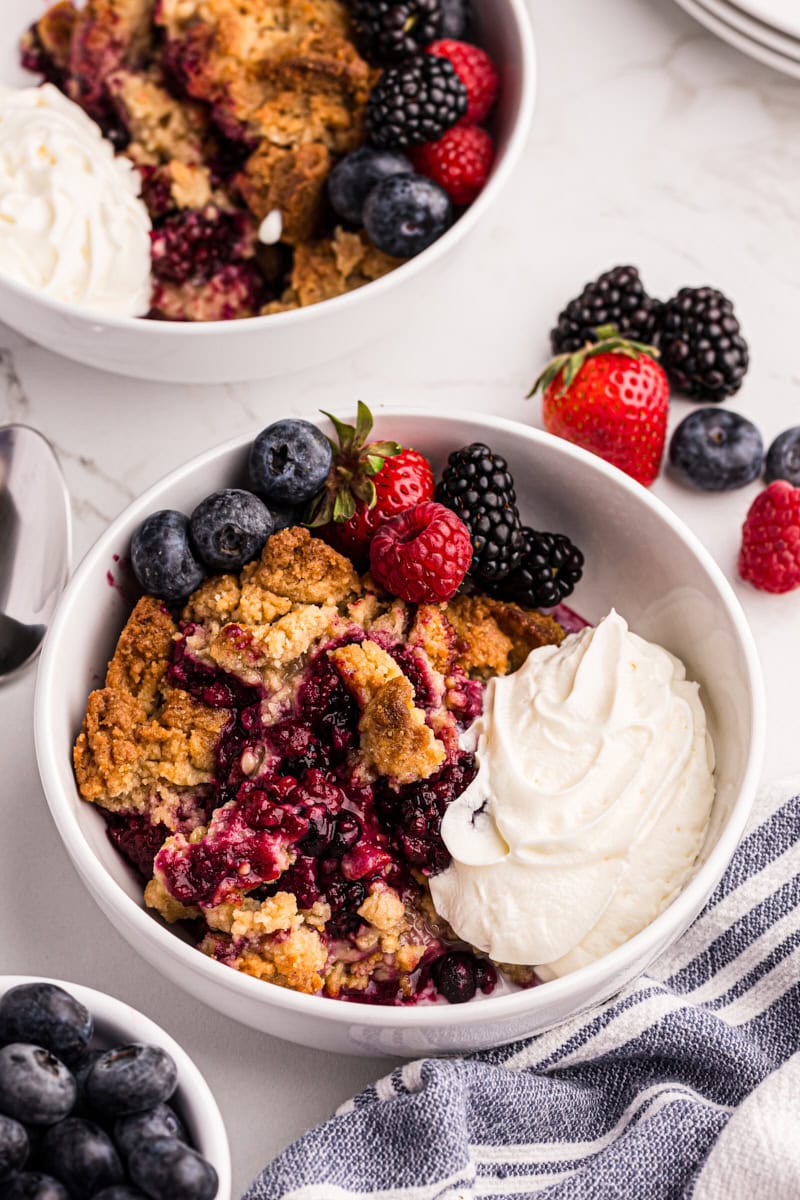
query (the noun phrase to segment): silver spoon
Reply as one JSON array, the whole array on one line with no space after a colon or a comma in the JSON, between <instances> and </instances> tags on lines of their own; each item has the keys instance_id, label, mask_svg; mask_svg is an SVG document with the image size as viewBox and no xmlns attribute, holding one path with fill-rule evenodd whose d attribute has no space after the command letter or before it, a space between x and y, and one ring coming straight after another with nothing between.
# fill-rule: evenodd
<instances>
[{"instance_id":1,"label":"silver spoon","mask_svg":"<svg viewBox=\"0 0 800 1200\"><path fill-rule=\"evenodd\" d=\"M69 574L71 551L71 525L69 496L57 457L50 443L33 428L23 425L0 426L0 682L4 682L22 670L37 653Z\"/></svg>"}]
</instances>

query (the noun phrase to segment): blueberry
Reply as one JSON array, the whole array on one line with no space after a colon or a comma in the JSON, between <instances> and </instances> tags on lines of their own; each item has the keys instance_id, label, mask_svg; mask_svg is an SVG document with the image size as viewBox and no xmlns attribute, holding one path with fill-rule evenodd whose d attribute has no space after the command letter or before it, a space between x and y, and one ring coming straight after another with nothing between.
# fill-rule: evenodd
<instances>
[{"instance_id":1,"label":"blueberry","mask_svg":"<svg viewBox=\"0 0 800 1200\"><path fill-rule=\"evenodd\" d=\"M298 506L309 500L319 492L326 480L332 464L332 449L327 437L314 425L304 420L286 419L274 423L260 433L255 440L251 449L249 462L250 480L254 490L263 495L269 505L273 500L280 505Z\"/></svg>"},{"instance_id":2,"label":"blueberry","mask_svg":"<svg viewBox=\"0 0 800 1200\"><path fill-rule=\"evenodd\" d=\"M71 1069L77 1085L77 1095L76 1102L72 1115L84 1115L85 1111L90 1108L86 1094L86 1081L95 1062L106 1052L98 1048L93 1048L87 1050L78 1062L72 1065Z\"/></svg>"},{"instance_id":3,"label":"blueberry","mask_svg":"<svg viewBox=\"0 0 800 1200\"><path fill-rule=\"evenodd\" d=\"M333 208L342 219L354 225L361 225L364 205L371 190L381 180L395 175L413 173L413 168L409 160L397 151L361 146L341 160L334 168L328 179L328 191Z\"/></svg>"},{"instance_id":4,"label":"blueberry","mask_svg":"<svg viewBox=\"0 0 800 1200\"><path fill-rule=\"evenodd\" d=\"M0 1112L26 1124L35 1125L49 1125L61 1120L70 1112L75 1102L77 1089L73 1075L60 1060L43 1048L23 1043L11 1043L0 1049Z\"/></svg>"},{"instance_id":5,"label":"blueberry","mask_svg":"<svg viewBox=\"0 0 800 1200\"><path fill-rule=\"evenodd\" d=\"M364 206L364 226L371 243L387 254L402 258L409 258L421 252L445 232L452 222L452 207L447 193L430 179L412 174L387 178L373 188Z\"/></svg>"},{"instance_id":6,"label":"blueberry","mask_svg":"<svg viewBox=\"0 0 800 1200\"><path fill-rule=\"evenodd\" d=\"M141 1143L134 1148L128 1164L129 1173L134 1183L138 1186L153 1200L212 1200L217 1193L218 1179L216 1170L195 1151L173 1138L157 1138L147 1143Z\"/></svg>"},{"instance_id":7,"label":"blueberry","mask_svg":"<svg viewBox=\"0 0 800 1200\"><path fill-rule=\"evenodd\" d=\"M264 503L251 492L239 489L226 489L207 496L194 510L190 519L190 533L195 550L206 565L216 571L238 571L259 553L273 529L272 517Z\"/></svg>"},{"instance_id":8,"label":"blueberry","mask_svg":"<svg viewBox=\"0 0 800 1200\"><path fill-rule=\"evenodd\" d=\"M12 1118L0 1115L0 1181L6 1180L15 1172L21 1169L28 1157L30 1145L27 1133L23 1125Z\"/></svg>"},{"instance_id":9,"label":"blueberry","mask_svg":"<svg viewBox=\"0 0 800 1200\"><path fill-rule=\"evenodd\" d=\"M94 1122L75 1117L69 1117L50 1128L42 1141L39 1156L45 1170L63 1183L75 1200L90 1200L98 1190L123 1181L124 1173L118 1154L109 1136Z\"/></svg>"},{"instance_id":10,"label":"blueberry","mask_svg":"<svg viewBox=\"0 0 800 1200\"><path fill-rule=\"evenodd\" d=\"M334 833L326 852L330 857L338 857L342 855L348 850L353 848L363 837L363 827L358 817L347 811L343 811L336 817L334 829Z\"/></svg>"},{"instance_id":11,"label":"blueberry","mask_svg":"<svg viewBox=\"0 0 800 1200\"><path fill-rule=\"evenodd\" d=\"M21 1172L4 1185L1 1195L3 1200L70 1200L70 1196L63 1184L51 1177L38 1172Z\"/></svg>"},{"instance_id":12,"label":"blueberry","mask_svg":"<svg viewBox=\"0 0 800 1200\"><path fill-rule=\"evenodd\" d=\"M669 446L669 461L674 471L683 479L698 488L709 491L723 491L744 486L757 478L760 473L764 456L763 442L757 429L749 420L731 411L714 407L707 407L696 410L683 419L673 432Z\"/></svg>"},{"instance_id":13,"label":"blueberry","mask_svg":"<svg viewBox=\"0 0 800 1200\"><path fill-rule=\"evenodd\" d=\"M434 962L431 972L438 991L451 1004L463 1003L472 999L476 992L477 984L475 961L468 952L453 952L444 955Z\"/></svg>"},{"instance_id":14,"label":"blueberry","mask_svg":"<svg viewBox=\"0 0 800 1200\"><path fill-rule=\"evenodd\" d=\"M766 460L765 479L767 483L779 480L786 480L794 486L800 486L800 425L789 429L778 435L767 450Z\"/></svg>"},{"instance_id":15,"label":"blueberry","mask_svg":"<svg viewBox=\"0 0 800 1200\"><path fill-rule=\"evenodd\" d=\"M302 524L304 516L302 509L295 508L290 506L281 506L271 503L269 507L273 522L273 532L278 532L281 530Z\"/></svg>"},{"instance_id":16,"label":"blueberry","mask_svg":"<svg viewBox=\"0 0 800 1200\"><path fill-rule=\"evenodd\" d=\"M86 1080L86 1091L89 1101L95 1110L113 1116L120 1116L151 1109L171 1096L177 1084L177 1070L173 1060L162 1048L137 1043L115 1048L104 1053L93 1066Z\"/></svg>"},{"instance_id":17,"label":"blueberry","mask_svg":"<svg viewBox=\"0 0 800 1200\"><path fill-rule=\"evenodd\" d=\"M105 1188L93 1196L91 1200L147 1200L145 1194L139 1190L126 1184L121 1184Z\"/></svg>"},{"instance_id":18,"label":"blueberry","mask_svg":"<svg viewBox=\"0 0 800 1200\"><path fill-rule=\"evenodd\" d=\"M61 987L45 982L36 982L12 987L0 1001L0 1043L23 1042L37 1045L49 1050L68 1065L74 1062L83 1054L92 1036L94 1023L89 1010Z\"/></svg>"},{"instance_id":19,"label":"blueberry","mask_svg":"<svg viewBox=\"0 0 800 1200\"><path fill-rule=\"evenodd\" d=\"M140 1140L147 1140L157 1137L171 1137L183 1142L189 1142L184 1126L172 1108L164 1102L149 1110L121 1117L116 1120L114 1127L114 1140L121 1153L127 1158Z\"/></svg>"},{"instance_id":20,"label":"blueberry","mask_svg":"<svg viewBox=\"0 0 800 1200\"><path fill-rule=\"evenodd\" d=\"M466 38L470 23L470 14L468 0L441 0L440 6L442 23L439 37L446 39L453 39L462 40Z\"/></svg>"},{"instance_id":21,"label":"blueberry","mask_svg":"<svg viewBox=\"0 0 800 1200\"><path fill-rule=\"evenodd\" d=\"M320 857L327 850L335 829L334 819L328 811L323 808L308 815L309 830L300 845L303 854L312 857Z\"/></svg>"},{"instance_id":22,"label":"blueberry","mask_svg":"<svg viewBox=\"0 0 800 1200\"><path fill-rule=\"evenodd\" d=\"M145 1194L139 1190L126 1184L112 1186L104 1189L93 1196L91 1200L147 1200Z\"/></svg>"},{"instance_id":23,"label":"blueberry","mask_svg":"<svg viewBox=\"0 0 800 1200\"><path fill-rule=\"evenodd\" d=\"M189 541L189 523L184 514L173 510L160 510L148 516L133 536L131 544L131 562L135 576L144 590L171 603L183 600L200 585L205 577L205 570L194 556Z\"/></svg>"}]
</instances>

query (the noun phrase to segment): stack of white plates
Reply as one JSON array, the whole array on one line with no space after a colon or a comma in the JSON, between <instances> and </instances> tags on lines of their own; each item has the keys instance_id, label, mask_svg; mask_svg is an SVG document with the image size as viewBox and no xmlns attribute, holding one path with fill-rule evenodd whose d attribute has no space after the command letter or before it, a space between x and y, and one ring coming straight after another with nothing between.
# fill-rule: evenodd
<instances>
[{"instance_id":1,"label":"stack of white plates","mask_svg":"<svg viewBox=\"0 0 800 1200\"><path fill-rule=\"evenodd\" d=\"M691 0L676 0L679 5L715 34L746 54L789 75L800 78L800 0Z\"/></svg>"}]
</instances>

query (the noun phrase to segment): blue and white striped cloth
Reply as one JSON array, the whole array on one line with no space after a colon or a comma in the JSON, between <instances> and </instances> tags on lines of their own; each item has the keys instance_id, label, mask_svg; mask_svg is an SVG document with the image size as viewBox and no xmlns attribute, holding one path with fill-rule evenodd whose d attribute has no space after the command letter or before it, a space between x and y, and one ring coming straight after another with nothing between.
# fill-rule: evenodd
<instances>
[{"instance_id":1,"label":"blue and white striped cloth","mask_svg":"<svg viewBox=\"0 0 800 1200\"><path fill-rule=\"evenodd\" d=\"M268 1166L247 1192L244 1200L480 1200L543 1195L554 1200L673 1200L799 1200L800 1184L800 798L795 787L775 785L762 791L746 836L706 909L680 940L645 975L606 1004L536 1038L457 1060L424 1060L408 1064L346 1104L329 1122L304 1136Z\"/></svg>"}]
</instances>

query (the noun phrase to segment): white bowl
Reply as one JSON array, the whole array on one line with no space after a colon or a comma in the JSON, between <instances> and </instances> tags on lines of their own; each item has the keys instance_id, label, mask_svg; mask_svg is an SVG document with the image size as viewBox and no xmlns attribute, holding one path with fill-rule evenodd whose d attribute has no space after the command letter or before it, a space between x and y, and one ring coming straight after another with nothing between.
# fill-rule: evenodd
<instances>
[{"instance_id":1,"label":"white bowl","mask_svg":"<svg viewBox=\"0 0 800 1200\"><path fill-rule=\"evenodd\" d=\"M168 507L189 511L207 493L242 478L249 440L241 437L190 462L147 491L118 517L82 562L64 596L42 651L35 702L35 737L40 774L53 816L75 866L107 917L146 959L198 999L255 1028L312 1046L356 1053L430 1053L472 1050L517 1039L550 1026L609 996L643 970L693 921L723 873L745 825L759 774L764 736L764 708L760 670L752 637L733 591L704 547L664 504L617 469L557 438L514 422L477 415L452 418L409 410L378 414L375 435L420 448L439 469L453 447L482 440L507 457L515 477L523 517L535 527L566 532L584 550L587 566L574 606L593 622L615 606L638 634L663 644L685 661L690 678L699 679L717 754L717 794L708 838L695 873L679 897L650 926L608 956L570 975L536 988L459 1005L387 1009L298 994L243 975L203 955L143 909L141 884L110 845L100 813L79 798L71 768L71 751L91 688L101 685L105 666L130 607L105 578L117 555L126 555L133 530L153 510Z\"/></svg>"},{"instance_id":2,"label":"white bowl","mask_svg":"<svg viewBox=\"0 0 800 1200\"><path fill-rule=\"evenodd\" d=\"M481 29L480 39L500 67L503 84L496 117L497 155L492 175L482 193L450 230L425 251L390 274L354 292L304 309L264 317L192 324L105 317L45 297L26 286L0 279L0 320L49 349L89 365L125 375L168 382L227 383L274 376L347 355L397 325L408 305L416 303L424 285L419 278L434 271L443 273L457 247L497 199L525 146L534 108L536 67L533 40L524 0L472 0ZM16 86L35 84L36 77L18 67L19 35L45 10L44 0L14 0L13 13L0 23L0 84Z\"/></svg>"},{"instance_id":3,"label":"white bowl","mask_svg":"<svg viewBox=\"0 0 800 1200\"><path fill-rule=\"evenodd\" d=\"M171 1055L178 1069L178 1086L171 1103L185 1124L194 1146L216 1169L219 1182L216 1200L231 1200L231 1167L229 1146L222 1117L209 1086L193 1061L177 1042L150 1018L113 996L76 983L26 976L0 975L0 998L13 987L31 982L46 982L56 984L69 992L92 1012L95 1024L93 1043L102 1048L133 1042L140 1042L159 1046Z\"/></svg>"}]
</instances>

